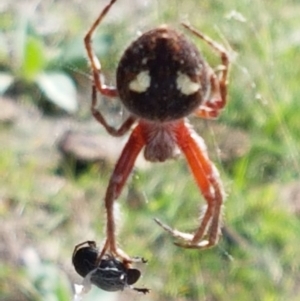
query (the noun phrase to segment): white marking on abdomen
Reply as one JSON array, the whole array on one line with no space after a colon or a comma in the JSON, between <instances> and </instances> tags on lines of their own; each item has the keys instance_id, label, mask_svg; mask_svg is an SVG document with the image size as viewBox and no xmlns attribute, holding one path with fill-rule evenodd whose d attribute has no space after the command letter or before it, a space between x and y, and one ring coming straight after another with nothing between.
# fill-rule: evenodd
<instances>
[{"instance_id":1,"label":"white marking on abdomen","mask_svg":"<svg viewBox=\"0 0 300 301\"><path fill-rule=\"evenodd\" d=\"M150 87L151 79L150 75L148 70L143 70L145 71L141 71L136 77L136 78L129 83L129 88L130 90L135 92L140 93L146 92L149 87Z\"/></svg>"},{"instance_id":2,"label":"white marking on abdomen","mask_svg":"<svg viewBox=\"0 0 300 301\"><path fill-rule=\"evenodd\" d=\"M201 88L201 84L196 82L193 82L189 76L183 73L179 72L177 74L176 85L177 83L177 88L182 94L186 95L190 95L195 93Z\"/></svg>"}]
</instances>

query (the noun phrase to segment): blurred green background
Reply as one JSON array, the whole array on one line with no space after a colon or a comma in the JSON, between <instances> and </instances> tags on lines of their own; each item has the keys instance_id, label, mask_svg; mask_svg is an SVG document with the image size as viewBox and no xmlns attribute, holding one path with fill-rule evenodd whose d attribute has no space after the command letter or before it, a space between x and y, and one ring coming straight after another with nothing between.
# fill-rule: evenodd
<instances>
[{"instance_id":1,"label":"blurred green background","mask_svg":"<svg viewBox=\"0 0 300 301\"><path fill-rule=\"evenodd\" d=\"M180 30L180 21L186 21L229 48L232 59L229 87L229 102L219 119L211 122L191 117L191 123L207 142L210 156L219 169L227 194L224 222L223 236L218 246L210 250L202 251L180 249L172 244L172 239L154 223L153 218L157 217L180 230L192 231L197 227L198 213L204 203L183 158L161 164L147 164L140 159L120 198L119 243L128 254L144 256L150 262L142 268L143 276L137 285L151 288L151 293L146 296L129 291L118 294L102 292L95 287L83 300L203 300L207 301L248 300L300 300L300 253L299 249L300 227L300 120L300 1L290 0L263 1L259 0L198 1L118 0L98 31L94 39L94 47L102 63L107 82L114 83L115 68L122 51L138 33L167 22ZM104 213L102 201L111 171L126 138L112 139L92 117L89 111L91 80L83 44L83 36L107 1L2 0L0 6L0 139L1 143L0 154L0 300L63 301L73 299L73 284L82 281L71 266L71 255L75 245L88 239L100 243L104 237ZM103 100L100 106L112 124L119 124L124 116L118 102ZM217 66L220 60L202 41L191 37L204 54L211 66Z\"/></svg>"}]
</instances>

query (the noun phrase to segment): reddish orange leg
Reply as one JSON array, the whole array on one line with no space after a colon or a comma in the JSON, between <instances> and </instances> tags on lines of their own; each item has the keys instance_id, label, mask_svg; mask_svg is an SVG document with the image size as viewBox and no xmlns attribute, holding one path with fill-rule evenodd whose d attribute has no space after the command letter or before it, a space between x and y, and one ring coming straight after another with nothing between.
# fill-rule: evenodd
<instances>
[{"instance_id":1,"label":"reddish orange leg","mask_svg":"<svg viewBox=\"0 0 300 301\"><path fill-rule=\"evenodd\" d=\"M96 107L97 103L97 92L96 87L97 86L93 85L92 90L92 98L91 111L93 116L99 123L103 125L107 132L113 136L118 137L124 135L131 127L135 122L136 118L131 115L125 120L121 126L117 129L109 125L106 121L102 114L98 111Z\"/></svg>"},{"instance_id":2,"label":"reddish orange leg","mask_svg":"<svg viewBox=\"0 0 300 301\"><path fill-rule=\"evenodd\" d=\"M124 148L120 157L116 165L109 182L105 197L105 203L107 220L106 231L106 241L103 248L98 257L97 262L99 263L104 254L109 253L113 255L122 259L124 263L131 263L132 260L127 254L117 247L115 232L116 225L115 224L114 207L113 209L114 202L119 196L129 175L132 170L135 160L145 143L139 124L133 131L127 143Z\"/></svg>"},{"instance_id":3,"label":"reddish orange leg","mask_svg":"<svg viewBox=\"0 0 300 301\"><path fill-rule=\"evenodd\" d=\"M207 66L209 74L211 91L207 98L194 113L198 116L204 118L217 118L221 110L225 107L227 100L227 87L229 67L230 62L229 60L229 56L225 48L221 45L214 41L209 37L185 23L182 23L182 25L196 36L200 38L204 41L216 51L220 56L222 63L222 65L218 67L219 71L219 76L217 77L215 73L210 66Z\"/></svg>"},{"instance_id":4,"label":"reddish orange leg","mask_svg":"<svg viewBox=\"0 0 300 301\"><path fill-rule=\"evenodd\" d=\"M218 172L214 165L210 161L207 155L205 145L201 138L195 132L190 130L183 122L177 132L177 144L185 155L196 181L207 203L207 206L198 228L194 234L184 233L173 229L157 220L155 221L174 237L181 241L175 242L176 245L187 248L206 248L211 247L217 244L220 235L221 217L221 211L223 202L224 194L222 185L220 181Z\"/></svg>"},{"instance_id":5,"label":"reddish orange leg","mask_svg":"<svg viewBox=\"0 0 300 301\"><path fill-rule=\"evenodd\" d=\"M102 75L101 64L99 60L95 54L92 47L92 37L96 29L99 25L109 10L116 0L112 0L102 11L86 35L84 40L87 53L90 62L93 75L93 80L94 82L92 90L92 98L91 111L95 119L104 126L108 133L114 136L122 136L133 124L136 120L136 118L132 116L128 117L122 124L119 129L117 129L109 125L101 113L97 109L97 90L103 95L107 97L117 97L118 93L117 89L113 86L109 86L105 85L104 81L104 77Z\"/></svg>"},{"instance_id":6,"label":"reddish orange leg","mask_svg":"<svg viewBox=\"0 0 300 301\"><path fill-rule=\"evenodd\" d=\"M116 2L116 0L112 0L108 5L106 5L98 17L89 30L84 39L85 46L89 60L90 61L93 74L94 83L96 86L98 91L102 94L109 97L114 97L118 96L118 93L115 87L105 85L103 82L103 79L101 79L102 72L101 71L101 64L94 52L92 46L92 37L95 31L103 19L110 9L112 5Z\"/></svg>"}]
</instances>

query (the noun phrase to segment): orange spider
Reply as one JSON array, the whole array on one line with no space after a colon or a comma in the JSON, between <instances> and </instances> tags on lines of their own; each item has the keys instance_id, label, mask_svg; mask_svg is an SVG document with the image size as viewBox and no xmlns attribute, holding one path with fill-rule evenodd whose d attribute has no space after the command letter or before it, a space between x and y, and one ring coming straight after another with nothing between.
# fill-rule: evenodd
<instances>
[{"instance_id":1,"label":"orange spider","mask_svg":"<svg viewBox=\"0 0 300 301\"><path fill-rule=\"evenodd\" d=\"M103 256L109 254L120 258L129 265L133 260L117 246L115 230L114 201L118 198L131 171L139 153L143 150L145 159L152 162L163 162L175 156L179 149L185 156L196 181L207 203L206 209L198 227L194 234L184 233L173 229L156 219L156 223L177 239L176 245L186 248L208 248L217 244L220 234L222 207L224 199L224 192L218 171L214 165L209 159L204 141L192 128L186 117L192 113L203 118L216 118L226 104L227 92L227 83L229 67L229 56L224 47L185 23L181 25L190 32L204 41L215 51L219 54L222 64L218 69L218 75L214 71L204 59L194 44L182 34L165 25L160 26L143 34L128 46L119 62L116 73L116 87L106 85L102 74L101 65L92 48L92 37L95 31L116 0L112 0L102 11L86 35L84 40L93 75L93 82L91 110L94 117L113 136L121 136L132 129L131 134L117 162L109 182L105 197L105 203L107 219L106 232L106 239L102 250L98 256L97 262L100 263ZM119 98L126 109L130 112L129 116L118 129L109 125L101 113L97 109L97 91L106 97Z\"/></svg>"}]
</instances>

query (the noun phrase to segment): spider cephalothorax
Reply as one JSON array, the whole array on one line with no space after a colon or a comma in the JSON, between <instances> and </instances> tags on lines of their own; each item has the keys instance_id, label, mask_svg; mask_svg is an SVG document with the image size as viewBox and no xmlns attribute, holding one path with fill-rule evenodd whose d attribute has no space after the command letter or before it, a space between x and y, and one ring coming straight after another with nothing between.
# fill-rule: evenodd
<instances>
[{"instance_id":1,"label":"spider cephalothorax","mask_svg":"<svg viewBox=\"0 0 300 301\"><path fill-rule=\"evenodd\" d=\"M92 46L92 35L102 20L116 0L111 0L109 4L105 7L90 29L85 37L85 44L93 75L92 103L91 110L96 120L104 126L108 133L114 136L120 136L132 129L130 136L117 162L109 182L105 197L105 204L107 217L106 238L102 251L98 255L97 263L101 263L104 254L111 254L123 260L124 264L133 261L128 255L117 247L115 231L115 220L113 208L114 201L118 198L131 171L138 154L144 149L145 158L150 161L158 161L162 162L178 154L178 149L185 156L191 171L206 201L207 205L200 222L199 226L193 234L186 233L175 230L155 219L156 222L177 239L176 244L186 248L207 248L215 245L220 237L221 214L224 197L223 187L217 170L213 163L209 160L204 141L191 127L186 118L191 113L203 118L216 118L226 104L227 92L227 81L229 65L229 57L224 47L185 23L182 24L185 29L208 44L220 57L222 63L215 72L203 58L195 45L182 34L164 25L144 33L126 49L118 65L116 79L117 87L105 85L100 62L94 53ZM97 92L107 97L119 98L129 112L129 116L118 129L109 125L101 112L97 110Z\"/></svg>"}]
</instances>

